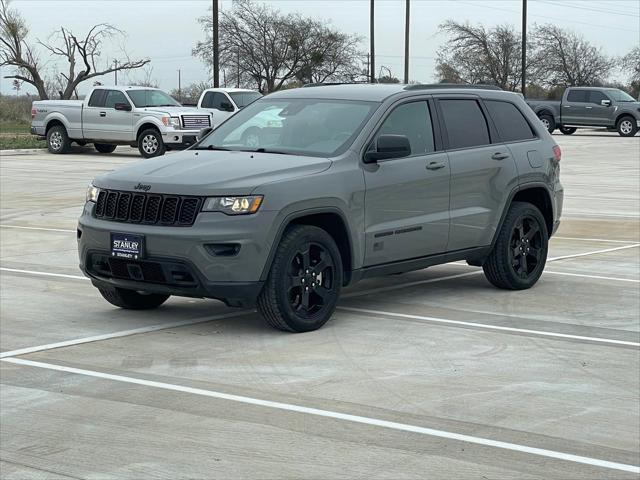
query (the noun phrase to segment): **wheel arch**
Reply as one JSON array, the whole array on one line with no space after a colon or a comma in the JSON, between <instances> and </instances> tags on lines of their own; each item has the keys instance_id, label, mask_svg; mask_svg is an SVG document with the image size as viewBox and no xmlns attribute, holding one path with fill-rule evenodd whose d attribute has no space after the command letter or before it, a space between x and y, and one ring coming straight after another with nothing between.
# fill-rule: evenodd
<instances>
[{"instance_id":1,"label":"wheel arch","mask_svg":"<svg viewBox=\"0 0 640 480\"><path fill-rule=\"evenodd\" d=\"M45 136L47 135L49 130L55 126L61 126L64 128L68 135L69 130L67 126L62 119L56 116L51 118L47 121L45 128Z\"/></svg>"},{"instance_id":2,"label":"wheel arch","mask_svg":"<svg viewBox=\"0 0 640 480\"><path fill-rule=\"evenodd\" d=\"M149 129L153 129L157 130L161 135L162 133L160 128L158 125L151 121L147 120L142 123L137 127L136 132L135 138L136 140L137 141L141 133L145 130Z\"/></svg>"},{"instance_id":3,"label":"wheel arch","mask_svg":"<svg viewBox=\"0 0 640 480\"><path fill-rule=\"evenodd\" d=\"M283 236L288 228L293 225L310 225L315 226L324 230L334 239L342 257L344 275L343 276L343 283L345 286L350 283L353 269L354 255L353 244L348 223L344 214L338 207L327 207L325 208L316 208L294 212L288 215L281 224L272 243L270 251L260 279L264 282L268 276L276 250Z\"/></svg>"},{"instance_id":4,"label":"wheel arch","mask_svg":"<svg viewBox=\"0 0 640 480\"><path fill-rule=\"evenodd\" d=\"M635 121L639 120L635 117L633 113L629 112L622 112L616 117L615 122L615 126L617 129L618 124L621 120L622 118L626 117L630 117Z\"/></svg>"}]
</instances>

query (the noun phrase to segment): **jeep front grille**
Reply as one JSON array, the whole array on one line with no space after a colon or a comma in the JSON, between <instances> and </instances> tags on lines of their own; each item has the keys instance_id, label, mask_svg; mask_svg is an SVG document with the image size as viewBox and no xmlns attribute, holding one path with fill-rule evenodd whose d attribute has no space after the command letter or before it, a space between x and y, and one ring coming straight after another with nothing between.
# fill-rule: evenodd
<instances>
[{"instance_id":1,"label":"jeep front grille","mask_svg":"<svg viewBox=\"0 0 640 480\"><path fill-rule=\"evenodd\" d=\"M119 222L182 226L188 226L193 225L201 206L201 198L195 197L142 193L108 190L101 190L96 203L95 212L95 217Z\"/></svg>"},{"instance_id":2,"label":"jeep front grille","mask_svg":"<svg viewBox=\"0 0 640 480\"><path fill-rule=\"evenodd\" d=\"M195 130L206 128L211 126L210 119L210 115L182 115L182 125L184 129Z\"/></svg>"}]
</instances>

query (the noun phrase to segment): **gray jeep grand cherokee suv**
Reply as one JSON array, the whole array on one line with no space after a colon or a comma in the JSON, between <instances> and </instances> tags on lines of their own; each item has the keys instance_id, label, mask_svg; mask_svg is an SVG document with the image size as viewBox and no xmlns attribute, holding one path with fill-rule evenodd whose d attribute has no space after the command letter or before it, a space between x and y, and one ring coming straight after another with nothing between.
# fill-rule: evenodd
<instances>
[{"instance_id":1,"label":"gray jeep grand cherokee suv","mask_svg":"<svg viewBox=\"0 0 640 480\"><path fill-rule=\"evenodd\" d=\"M219 126L189 150L136 163L98 177L90 186L78 229L80 266L108 302L123 308L144 309L160 306L170 295L216 298L231 306L256 307L273 327L295 333L320 328L332 316L342 288L364 278L426 268L432 265L461 260L483 268L490 283L504 289L526 289L536 283L545 266L549 238L558 227L564 193L559 180L560 150L528 105L516 94L488 89L419 85L336 85L281 91L256 101Z\"/></svg>"}]
</instances>

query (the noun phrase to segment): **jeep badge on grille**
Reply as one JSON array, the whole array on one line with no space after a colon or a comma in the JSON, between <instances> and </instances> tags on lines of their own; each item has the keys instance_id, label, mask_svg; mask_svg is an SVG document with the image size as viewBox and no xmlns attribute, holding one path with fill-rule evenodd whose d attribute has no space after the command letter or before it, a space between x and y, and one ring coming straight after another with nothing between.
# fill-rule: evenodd
<instances>
[{"instance_id":1,"label":"jeep badge on grille","mask_svg":"<svg viewBox=\"0 0 640 480\"><path fill-rule=\"evenodd\" d=\"M139 183L133 188L136 190L142 190L146 192L147 192L151 189L151 185L148 185Z\"/></svg>"}]
</instances>

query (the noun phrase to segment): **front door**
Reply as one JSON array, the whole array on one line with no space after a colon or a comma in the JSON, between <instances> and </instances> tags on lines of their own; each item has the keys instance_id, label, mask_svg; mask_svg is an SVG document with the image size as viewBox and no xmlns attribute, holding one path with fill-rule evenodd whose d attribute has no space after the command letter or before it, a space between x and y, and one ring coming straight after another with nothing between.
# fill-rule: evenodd
<instances>
[{"instance_id":1,"label":"front door","mask_svg":"<svg viewBox=\"0 0 640 480\"><path fill-rule=\"evenodd\" d=\"M615 108L611 105L611 101L603 92L596 90L590 90L588 99L590 104L586 106L586 114L591 125L604 126L610 126L613 122L612 118ZM607 100L610 102L609 106L602 105L602 100Z\"/></svg>"},{"instance_id":2,"label":"front door","mask_svg":"<svg viewBox=\"0 0 640 480\"><path fill-rule=\"evenodd\" d=\"M406 135L410 141L411 156L386 160L363 166L366 187L365 202L365 265L370 266L425 256L444 252L447 246L449 223L449 182L450 172L447 154L436 149L429 105L426 99L399 104L389 112L370 144L375 145L377 137L382 134Z\"/></svg>"}]
</instances>

